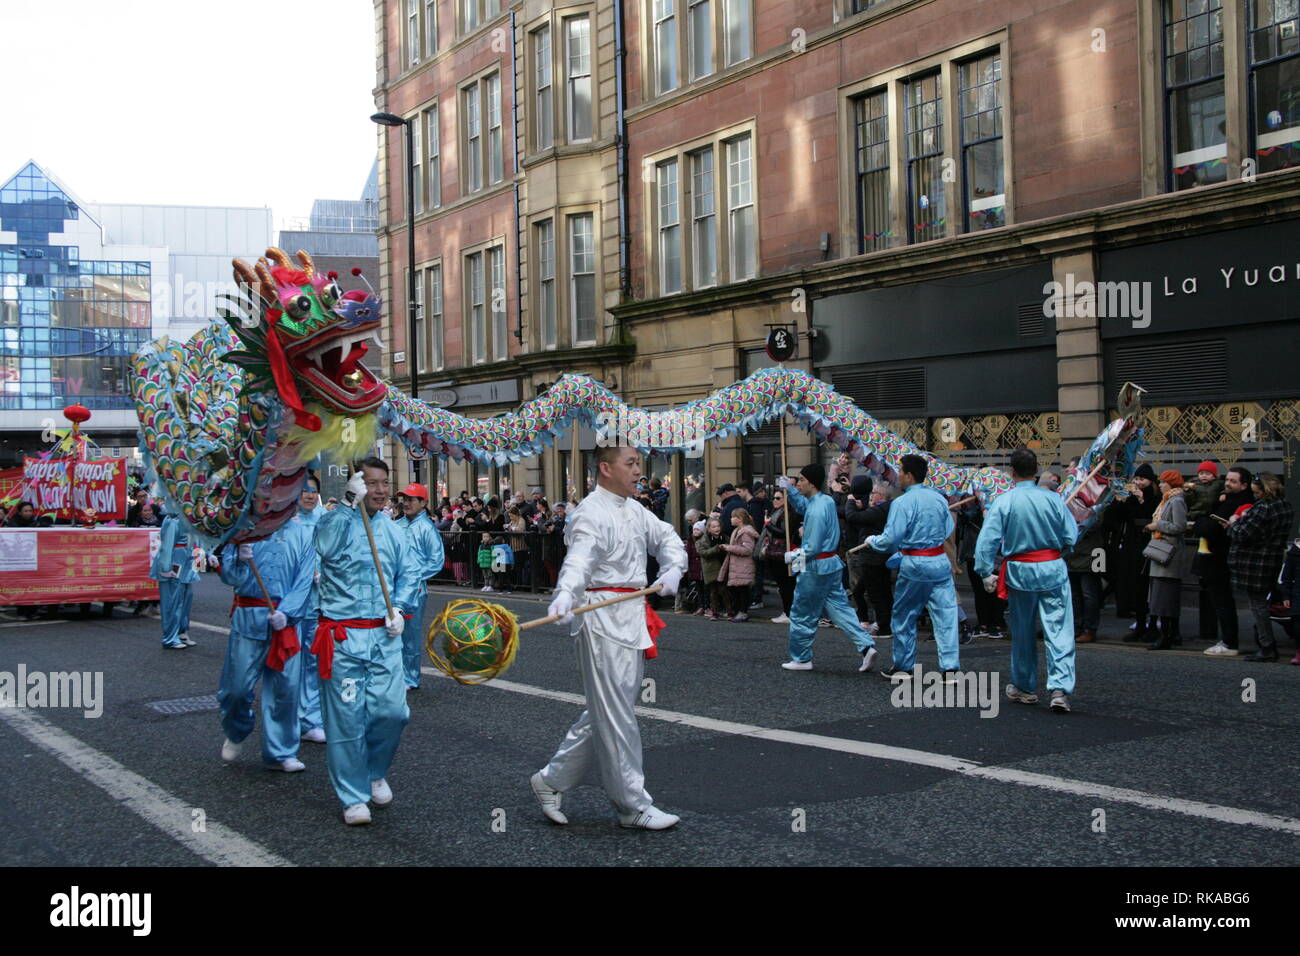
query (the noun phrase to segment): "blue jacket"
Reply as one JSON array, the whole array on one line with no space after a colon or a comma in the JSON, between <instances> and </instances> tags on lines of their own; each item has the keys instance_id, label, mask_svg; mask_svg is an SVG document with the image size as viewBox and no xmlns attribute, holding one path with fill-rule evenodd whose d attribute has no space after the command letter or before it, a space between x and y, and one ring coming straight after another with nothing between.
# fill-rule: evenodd
<instances>
[{"instance_id":1,"label":"blue jacket","mask_svg":"<svg viewBox=\"0 0 1300 956\"><path fill-rule=\"evenodd\" d=\"M914 484L891 503L883 532L873 538L871 548L879 552L888 553L896 551L929 549L941 546L954 531L955 521L946 499L932 488L923 484ZM941 581L952 576L952 566L945 554L929 556L903 555L899 566L899 576L924 581Z\"/></svg>"},{"instance_id":2,"label":"blue jacket","mask_svg":"<svg viewBox=\"0 0 1300 956\"><path fill-rule=\"evenodd\" d=\"M426 581L440 572L444 565L445 555L441 536L428 513L421 511L413 520L404 516L395 523L405 531L415 559L419 566L419 571L422 581Z\"/></svg>"},{"instance_id":3,"label":"blue jacket","mask_svg":"<svg viewBox=\"0 0 1300 956\"><path fill-rule=\"evenodd\" d=\"M318 521L315 533L315 547L320 559L320 616L334 620L365 619L383 619L387 612L372 554L361 516L357 508L339 506ZM406 535L396 523L381 513L377 513L369 519L393 606L401 613L412 613L417 605L417 596L425 584Z\"/></svg>"},{"instance_id":4,"label":"blue jacket","mask_svg":"<svg viewBox=\"0 0 1300 956\"><path fill-rule=\"evenodd\" d=\"M290 520L268 538L252 543L253 559L275 606L294 624L311 615L310 599L315 568L309 528ZM238 557L238 545L230 542L222 551L220 575L223 581L234 589L236 595L257 598L265 598L261 587L249 564ZM232 616L232 628L244 636L265 641L269 636L267 621L269 610L265 607L236 608Z\"/></svg>"},{"instance_id":5,"label":"blue jacket","mask_svg":"<svg viewBox=\"0 0 1300 956\"><path fill-rule=\"evenodd\" d=\"M304 512L300 510L292 520L302 525L306 528L309 537L314 543L314 535L315 529L321 517L329 512L323 508L318 508L310 512ZM319 614L319 588L316 582L316 574L319 570L319 558L314 549L314 544L311 553L313 564L313 582L310 591L308 609L308 617L313 617Z\"/></svg>"},{"instance_id":6,"label":"blue jacket","mask_svg":"<svg viewBox=\"0 0 1300 956\"><path fill-rule=\"evenodd\" d=\"M995 499L986 516L977 540L975 559L976 573L984 578L996 572L1000 556L1007 556L1044 549L1059 550L1064 555L1072 550L1078 535L1078 525L1067 509L1060 494L1040 487L1032 480L1017 482L1013 488ZM1051 591L1068 583L1068 572L1064 559L1044 562L1008 562L1006 578L1008 587L1024 591Z\"/></svg>"},{"instance_id":7,"label":"blue jacket","mask_svg":"<svg viewBox=\"0 0 1300 956\"><path fill-rule=\"evenodd\" d=\"M164 519L161 529L159 549L151 565L149 576L156 581L162 580L162 573L170 570L174 565L180 565L179 575L175 580L183 584L191 584L198 580L199 574L194 568L192 545L178 517L169 516Z\"/></svg>"},{"instance_id":8,"label":"blue jacket","mask_svg":"<svg viewBox=\"0 0 1300 956\"><path fill-rule=\"evenodd\" d=\"M820 575L839 574L845 566L837 554L820 560L816 559L817 554L838 551L840 536L837 509L833 498L819 491L808 498L793 488L788 490L786 497L796 513L804 516L801 543L805 561L805 573Z\"/></svg>"}]
</instances>

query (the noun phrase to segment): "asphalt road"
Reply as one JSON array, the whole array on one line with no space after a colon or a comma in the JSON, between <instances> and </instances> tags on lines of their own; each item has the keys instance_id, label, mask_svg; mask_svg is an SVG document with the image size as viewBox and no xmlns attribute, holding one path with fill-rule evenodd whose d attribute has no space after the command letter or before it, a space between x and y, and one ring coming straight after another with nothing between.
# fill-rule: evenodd
<instances>
[{"instance_id":1,"label":"asphalt road","mask_svg":"<svg viewBox=\"0 0 1300 956\"><path fill-rule=\"evenodd\" d=\"M8 865L195 865L265 861L300 865L517 864L1158 865L1283 865L1297 860L1294 735L1300 713L1300 668L1113 645L1081 646L1073 714L999 701L996 717L981 717L979 707L895 707L889 685L874 674L859 674L852 644L835 630L820 630L812 673L784 672L786 629L756 618L747 624L713 623L669 613L641 720L648 788L659 806L683 816L676 830L655 833L620 830L595 780L565 798L571 825L559 828L543 819L528 788L528 776L544 764L582 707L563 695L583 692L567 632L553 626L525 634L517 660L504 679L468 688L431 675L410 699L412 715L389 779L397 799L367 827L345 828L326 774L323 746L302 744L305 773L288 775L262 770L253 738L237 764L218 759L222 736L215 708L165 717L147 704L213 694L223 662L229 591L211 574L195 587L193 635L200 645L183 652L162 651L157 619L123 617L27 623L0 614L0 672L102 671L103 714L93 719L74 709L0 709L0 861ZM962 648L962 666L1002 685L1008 680L1008 642L980 640ZM521 618L541 616L544 598L502 599ZM935 665L934 645L922 643L921 666ZM429 600L434 611L454 592L442 587Z\"/></svg>"}]
</instances>

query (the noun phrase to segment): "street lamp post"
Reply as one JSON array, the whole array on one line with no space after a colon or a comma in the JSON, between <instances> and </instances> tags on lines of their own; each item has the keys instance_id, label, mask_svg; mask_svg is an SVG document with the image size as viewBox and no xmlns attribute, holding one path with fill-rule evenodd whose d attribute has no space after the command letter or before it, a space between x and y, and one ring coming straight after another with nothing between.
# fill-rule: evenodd
<instances>
[{"instance_id":1,"label":"street lamp post","mask_svg":"<svg viewBox=\"0 0 1300 956\"><path fill-rule=\"evenodd\" d=\"M414 117L407 119L391 113L379 112L370 117L373 122L386 127L405 127L406 164L407 236L408 270L407 307L408 315L407 348L406 361L410 375L410 393L413 398L418 398L418 360L420 343L417 343L415 245L414 227L415 211L413 175L414 171ZM416 459L412 464L415 482L420 480L421 463Z\"/></svg>"}]
</instances>

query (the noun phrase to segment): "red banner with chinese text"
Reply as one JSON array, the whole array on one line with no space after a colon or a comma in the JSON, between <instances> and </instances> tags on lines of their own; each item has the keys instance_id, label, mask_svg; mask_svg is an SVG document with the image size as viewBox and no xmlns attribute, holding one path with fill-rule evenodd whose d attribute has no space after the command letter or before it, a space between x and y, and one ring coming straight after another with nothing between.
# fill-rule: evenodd
<instances>
[{"instance_id":1,"label":"red banner with chinese text","mask_svg":"<svg viewBox=\"0 0 1300 956\"><path fill-rule=\"evenodd\" d=\"M79 519L84 508L90 507L96 510L100 521L125 520L127 508L126 495L127 482L125 458L79 460L72 458L56 458L44 459L26 458L24 466L26 485L22 493L22 500L31 502L38 515L53 514L59 519Z\"/></svg>"},{"instance_id":2,"label":"red banner with chinese text","mask_svg":"<svg viewBox=\"0 0 1300 956\"><path fill-rule=\"evenodd\" d=\"M84 529L55 527L34 529L0 529L0 605L33 605L106 601L159 600L158 584L148 577L153 555L159 546L159 529Z\"/></svg>"}]
</instances>

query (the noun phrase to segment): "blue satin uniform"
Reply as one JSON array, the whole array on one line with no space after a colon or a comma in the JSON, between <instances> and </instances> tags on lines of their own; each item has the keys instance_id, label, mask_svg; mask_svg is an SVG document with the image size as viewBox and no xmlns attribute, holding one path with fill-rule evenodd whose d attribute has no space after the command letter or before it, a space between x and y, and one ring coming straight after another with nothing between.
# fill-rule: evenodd
<instances>
[{"instance_id":1,"label":"blue satin uniform","mask_svg":"<svg viewBox=\"0 0 1300 956\"><path fill-rule=\"evenodd\" d=\"M150 577L159 583L162 632L162 645L169 647L184 646L179 635L188 634L192 601L192 586L199 576L193 565L192 546L180 520L174 516L166 516L161 527L159 549L150 568ZM178 567L178 577L162 577L163 573Z\"/></svg>"},{"instance_id":2,"label":"blue satin uniform","mask_svg":"<svg viewBox=\"0 0 1300 956\"><path fill-rule=\"evenodd\" d=\"M901 555L891 620L893 668L911 673L917 664L916 623L922 608L928 608L938 651L940 670L959 669L958 608L951 563L945 554L931 556ZM946 498L925 484L914 484L891 503L884 531L872 539L871 548L883 553L907 550L925 550L941 546L954 530L955 522Z\"/></svg>"},{"instance_id":3,"label":"blue satin uniform","mask_svg":"<svg viewBox=\"0 0 1300 956\"><path fill-rule=\"evenodd\" d=\"M424 615L428 596L427 581L441 571L444 563L444 548L441 536L427 512L422 510L412 519L404 516L395 523L406 532L413 556L419 567L420 585L417 594L417 604L411 611L411 619L407 622L402 636L404 680L407 687L418 688L420 684L421 653L425 638Z\"/></svg>"},{"instance_id":4,"label":"blue satin uniform","mask_svg":"<svg viewBox=\"0 0 1300 956\"><path fill-rule=\"evenodd\" d=\"M402 639L391 637L383 626L346 628L347 640L334 643L331 679L321 681L322 712L327 740L326 751L331 782L344 808L371 800L370 783L386 777L409 716L402 665ZM320 617L332 620L384 619L386 607L362 519L357 509L341 505L318 521L314 543L320 558ZM378 512L370 520L385 579L396 611L405 614L414 608L423 580L404 531Z\"/></svg>"},{"instance_id":5,"label":"blue satin uniform","mask_svg":"<svg viewBox=\"0 0 1300 956\"><path fill-rule=\"evenodd\" d=\"M836 553L840 538L837 512L833 498L819 492L807 497L792 488L787 490L786 497L796 512L804 516L801 543L806 568L798 576L789 616L789 654L792 661L806 662L811 660L813 644L820 619L825 616L850 637L859 652L864 652L875 643L858 621L857 614L849 604L843 584L843 563ZM822 553L830 553L831 557L817 558Z\"/></svg>"},{"instance_id":6,"label":"blue satin uniform","mask_svg":"<svg viewBox=\"0 0 1300 956\"><path fill-rule=\"evenodd\" d=\"M321 711L318 667L316 656L310 649L316 630L319 613L319 589L315 580L318 569L319 560L313 546L311 553L313 565L313 579L307 608L302 619L297 624L301 649L299 700L299 726L302 734L323 726ZM310 512L300 510L293 520L303 525L307 530L309 538L314 539L315 528L321 516L328 513L322 506Z\"/></svg>"},{"instance_id":7,"label":"blue satin uniform","mask_svg":"<svg viewBox=\"0 0 1300 956\"><path fill-rule=\"evenodd\" d=\"M1007 562L1006 577L1011 644L1011 682L1022 691L1034 692L1037 684L1036 615L1042 622L1048 666L1048 691L1059 689L1070 695L1075 686L1075 648L1072 601L1067 568L1063 558L1044 562ZM1059 494L1040 487L1032 480L1016 482L1014 488L995 499L987 514L977 540L975 558L976 573L982 577L996 573L1000 557L1047 549L1070 553L1077 539L1078 527Z\"/></svg>"},{"instance_id":8,"label":"blue satin uniform","mask_svg":"<svg viewBox=\"0 0 1300 956\"><path fill-rule=\"evenodd\" d=\"M255 727L252 706L257 680L262 678L262 757L266 763L279 763L297 755L300 741L298 706L302 653L293 656L279 672L266 666L270 635L268 607L244 607L233 609L230 635L218 695L223 729L231 743L241 743ZM291 520L266 539L252 543L253 559L275 606L294 626L307 614L315 566L309 529ZM263 592L249 564L238 557L238 545L227 544L221 556L221 577L240 597L263 598Z\"/></svg>"}]
</instances>

